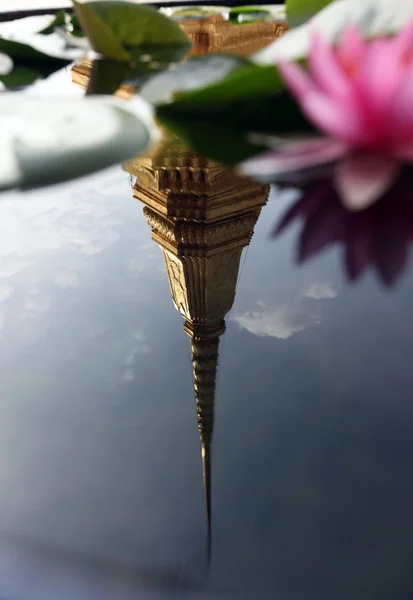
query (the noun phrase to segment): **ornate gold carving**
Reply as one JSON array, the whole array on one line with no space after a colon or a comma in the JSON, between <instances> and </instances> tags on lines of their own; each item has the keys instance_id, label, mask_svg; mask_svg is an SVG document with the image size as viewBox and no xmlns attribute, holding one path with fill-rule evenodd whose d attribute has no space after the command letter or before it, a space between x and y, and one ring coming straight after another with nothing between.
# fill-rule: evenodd
<instances>
[{"instance_id":1,"label":"ornate gold carving","mask_svg":"<svg viewBox=\"0 0 413 600\"><path fill-rule=\"evenodd\" d=\"M176 221L169 219L163 217L148 207L144 207L144 213L146 218L153 231L155 238L160 244L162 239L168 242L175 247L180 255L185 255L185 250L193 254L199 253L203 250L207 251L220 246L227 245L239 239L243 247L248 244L252 236L253 228L259 215L259 211L253 212L231 220L210 225L203 223L195 225L186 221Z\"/></svg>"},{"instance_id":2,"label":"ornate gold carving","mask_svg":"<svg viewBox=\"0 0 413 600\"><path fill-rule=\"evenodd\" d=\"M243 56L247 56L260 50L273 41L287 30L289 25L284 21L262 21L251 23L235 24L225 19L220 15L214 15L204 18L177 21L190 38L193 46L189 55L197 55L223 51Z\"/></svg>"},{"instance_id":3,"label":"ornate gold carving","mask_svg":"<svg viewBox=\"0 0 413 600\"><path fill-rule=\"evenodd\" d=\"M235 297L235 290L242 248L226 251L209 258L188 256L189 257L178 257L167 250L163 249L168 277L173 301L175 306L186 320L196 325L207 325L224 318L231 308Z\"/></svg>"}]
</instances>

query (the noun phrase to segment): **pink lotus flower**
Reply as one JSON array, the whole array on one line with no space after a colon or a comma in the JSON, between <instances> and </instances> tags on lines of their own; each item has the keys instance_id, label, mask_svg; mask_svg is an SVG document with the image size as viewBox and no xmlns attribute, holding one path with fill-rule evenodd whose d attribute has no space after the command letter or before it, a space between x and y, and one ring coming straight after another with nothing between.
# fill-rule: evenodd
<instances>
[{"instance_id":1,"label":"pink lotus flower","mask_svg":"<svg viewBox=\"0 0 413 600\"><path fill-rule=\"evenodd\" d=\"M309 55L307 72L295 63L284 63L279 65L279 70L307 118L328 137L292 143L279 150L248 161L243 167L243 171L250 174L269 172L275 176L296 170L304 169L326 163L336 162L334 178L336 189L345 207L352 210L363 210L381 197L396 179L404 163L413 163L413 21L395 37L364 41L359 31L354 28L347 29L336 48L328 46L318 34L314 34Z\"/></svg>"}]
</instances>

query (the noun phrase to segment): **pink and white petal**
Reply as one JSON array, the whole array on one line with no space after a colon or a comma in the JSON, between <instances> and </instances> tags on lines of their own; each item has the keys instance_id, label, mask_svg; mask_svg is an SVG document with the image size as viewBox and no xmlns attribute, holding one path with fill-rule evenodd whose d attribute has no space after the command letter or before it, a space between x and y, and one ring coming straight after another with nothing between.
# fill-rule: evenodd
<instances>
[{"instance_id":1,"label":"pink and white petal","mask_svg":"<svg viewBox=\"0 0 413 600\"><path fill-rule=\"evenodd\" d=\"M328 135L340 138L343 142L354 145L359 145L365 143L369 140L373 132L368 129L357 104L352 102L340 101L314 91L305 95L300 101L300 105L303 111L310 121L314 124L322 131Z\"/></svg>"},{"instance_id":2,"label":"pink and white petal","mask_svg":"<svg viewBox=\"0 0 413 600\"><path fill-rule=\"evenodd\" d=\"M367 154L363 155L351 155L343 159L337 166L335 176L335 185L344 206L351 211L357 211L366 209L381 197L388 189L394 181L400 170L400 162L385 156Z\"/></svg>"},{"instance_id":3,"label":"pink and white petal","mask_svg":"<svg viewBox=\"0 0 413 600\"><path fill-rule=\"evenodd\" d=\"M298 65L292 62L282 62L277 65L277 67L284 79L288 87L294 95L299 101L311 91L315 89L315 84L307 73Z\"/></svg>"},{"instance_id":4,"label":"pink and white petal","mask_svg":"<svg viewBox=\"0 0 413 600\"><path fill-rule=\"evenodd\" d=\"M357 27L351 26L344 29L341 41L337 49L338 56L342 64L342 67L346 70L348 74L354 76L357 72L362 60L365 50L366 45L360 31Z\"/></svg>"},{"instance_id":5,"label":"pink and white petal","mask_svg":"<svg viewBox=\"0 0 413 600\"><path fill-rule=\"evenodd\" d=\"M247 175L256 176L275 176L301 170L336 161L344 156L348 151L348 146L342 142L338 140L327 138L318 138L284 145L279 151L267 152L241 163L239 167L241 172Z\"/></svg>"},{"instance_id":6,"label":"pink and white petal","mask_svg":"<svg viewBox=\"0 0 413 600\"><path fill-rule=\"evenodd\" d=\"M325 92L339 98L348 98L351 93L351 83L348 76L343 69L332 47L326 43L319 33L315 31L312 37L312 41L309 54L309 66L312 77L317 85Z\"/></svg>"},{"instance_id":7,"label":"pink and white petal","mask_svg":"<svg viewBox=\"0 0 413 600\"><path fill-rule=\"evenodd\" d=\"M392 48L392 53L395 61L403 61L410 62L410 60L413 56L413 19L411 19L403 29L391 40Z\"/></svg>"},{"instance_id":8,"label":"pink and white petal","mask_svg":"<svg viewBox=\"0 0 413 600\"><path fill-rule=\"evenodd\" d=\"M378 39L372 41L368 44L356 78L355 83L360 94L365 103L367 110L367 115L373 111L378 118L377 126L386 127L388 123L385 112L393 101L406 74L406 69L394 60L390 45L392 43L387 40Z\"/></svg>"}]
</instances>

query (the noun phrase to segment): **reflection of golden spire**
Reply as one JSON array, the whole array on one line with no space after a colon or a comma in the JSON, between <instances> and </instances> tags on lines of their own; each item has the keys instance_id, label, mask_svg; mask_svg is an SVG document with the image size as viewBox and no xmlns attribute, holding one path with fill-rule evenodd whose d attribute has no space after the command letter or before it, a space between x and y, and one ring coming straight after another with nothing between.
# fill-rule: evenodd
<instances>
[{"instance_id":1,"label":"reflection of golden spire","mask_svg":"<svg viewBox=\"0 0 413 600\"><path fill-rule=\"evenodd\" d=\"M163 252L173 301L176 308L184 318L184 329L191 341L193 376L198 425L202 449L202 461L208 532L208 549L211 541L211 446L213 433L215 393L219 340L225 329L225 317L233 305L242 251L250 242L257 219L268 195L268 187L260 185L194 153L173 137L168 137L151 157L140 157L124 164L124 169L137 178L133 188L134 196L145 204L144 213L152 230L152 237L160 246Z\"/></svg>"},{"instance_id":2,"label":"reflection of golden spire","mask_svg":"<svg viewBox=\"0 0 413 600\"><path fill-rule=\"evenodd\" d=\"M223 319L210 325L195 325L189 321L185 322L184 329L191 339L193 375L197 414L198 428L200 436L202 452L202 464L208 536L208 558L210 558L212 525L211 512L211 449L214 421L214 410L216 378L218 359L219 336L225 331L225 323Z\"/></svg>"}]
</instances>

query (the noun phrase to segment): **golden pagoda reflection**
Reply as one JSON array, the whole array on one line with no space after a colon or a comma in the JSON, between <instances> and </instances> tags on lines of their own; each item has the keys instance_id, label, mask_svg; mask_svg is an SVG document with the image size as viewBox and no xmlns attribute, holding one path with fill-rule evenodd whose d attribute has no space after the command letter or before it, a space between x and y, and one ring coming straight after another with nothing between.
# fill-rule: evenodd
<instances>
[{"instance_id":1,"label":"golden pagoda reflection","mask_svg":"<svg viewBox=\"0 0 413 600\"><path fill-rule=\"evenodd\" d=\"M211 531L211 449L213 430L216 379L220 336L225 332L225 319L234 301L242 251L250 242L256 222L268 196L268 187L260 185L194 153L174 137L168 136L150 157L139 157L124 164L124 169L137 178L133 188L134 197L144 204L144 214L152 230L152 238L162 247L173 303L184 319L184 329L189 337L192 351L192 366L198 425L201 440L203 473L208 531L208 552L210 551Z\"/></svg>"},{"instance_id":2,"label":"golden pagoda reflection","mask_svg":"<svg viewBox=\"0 0 413 600\"><path fill-rule=\"evenodd\" d=\"M133 188L134 197L144 204L144 214L152 230L152 238L162 247L173 303L184 319L184 329L191 341L193 381L202 453L202 463L208 531L208 557L211 549L211 448L213 431L216 379L220 338L225 331L225 318L234 302L242 250L249 244L261 209L266 203L269 189L193 152L175 137L170 135L165 137L151 156L139 157L124 164L124 169L137 178ZM285 20L260 21L240 24L232 23L221 13L205 17L176 20L193 43L187 57L215 52L228 52L241 56L248 56L260 50L282 34L288 27ZM73 66L71 72L73 82L83 88L87 88L90 80L92 62L84 61ZM136 92L134 86L122 84L115 94L128 99Z\"/></svg>"}]
</instances>

